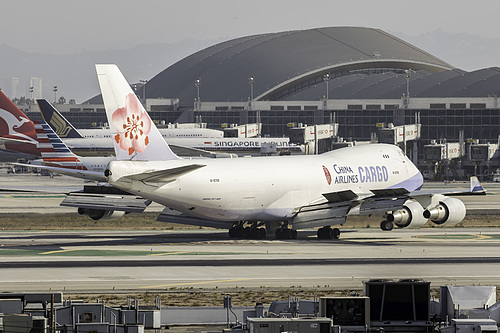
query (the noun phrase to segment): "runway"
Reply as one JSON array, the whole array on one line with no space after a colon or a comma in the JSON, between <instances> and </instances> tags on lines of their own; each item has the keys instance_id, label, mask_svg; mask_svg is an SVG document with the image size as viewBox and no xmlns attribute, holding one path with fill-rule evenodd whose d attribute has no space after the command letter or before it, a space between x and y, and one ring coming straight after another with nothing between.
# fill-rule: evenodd
<instances>
[{"instance_id":1,"label":"runway","mask_svg":"<svg viewBox=\"0 0 500 333\"><path fill-rule=\"evenodd\" d=\"M420 278L431 282L434 287L449 284L497 285L500 280L500 228L440 228L404 229L383 232L377 228L343 229L340 241L317 241L315 230L299 231L298 240L231 240L225 230L99 231L34 232L30 231L0 231L0 279L1 291L40 291L59 290L80 292L147 291L187 288L248 288L301 286L305 287L328 286L338 289L362 289L362 282L371 279L395 279ZM0 213L51 213L74 212L72 208L58 207L67 190L82 187L83 181L63 176L54 178L25 175L0 174L1 187L9 189L0 193ZM483 184L490 195L477 197L462 197L469 212L494 214L498 212L500 184ZM45 194L25 192L41 188L48 190ZM438 182L426 186L442 188L446 186ZM161 210L159 205L148 209ZM468 187L464 182L455 186Z\"/></svg>"},{"instance_id":2,"label":"runway","mask_svg":"<svg viewBox=\"0 0 500 333\"><path fill-rule=\"evenodd\" d=\"M151 291L178 288L220 288L303 287L328 286L340 289L362 289L362 282L371 279L395 279L422 278L436 286L448 284L496 285L500 279L500 229L444 229L396 230L388 233L377 230L353 230L344 233L341 241L317 241L312 230L300 232L298 240L282 241L271 240L257 241L229 240L225 232L199 231L107 232L0 232L0 282L3 291L42 291L53 290L102 292L147 290Z\"/></svg>"}]
</instances>

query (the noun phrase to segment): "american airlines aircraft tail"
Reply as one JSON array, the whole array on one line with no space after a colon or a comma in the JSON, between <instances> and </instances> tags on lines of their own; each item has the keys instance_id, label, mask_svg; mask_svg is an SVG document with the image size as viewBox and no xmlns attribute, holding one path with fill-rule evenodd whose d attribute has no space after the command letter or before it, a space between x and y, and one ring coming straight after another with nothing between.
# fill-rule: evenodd
<instances>
[{"instance_id":1,"label":"american airlines aircraft tail","mask_svg":"<svg viewBox=\"0 0 500 333\"><path fill-rule=\"evenodd\" d=\"M383 144L375 144L344 148L314 156L259 157L235 159L179 159L162 139L153 123L119 70L115 65L96 65L108 119L114 136L114 146L118 160L110 163L106 172L110 185L161 204L167 207L157 220L228 229L230 237L261 238L272 232L279 239L296 238L298 229L318 228L318 238L323 239L339 238L340 230L331 226L345 224L347 215L367 215L378 214L382 215L381 230L391 230L394 225L401 227L420 227L430 220L439 225L453 225L462 221L467 211L462 201L439 194L422 191L423 178L419 171L397 146Z\"/></svg>"},{"instance_id":2,"label":"american airlines aircraft tail","mask_svg":"<svg viewBox=\"0 0 500 333\"><path fill-rule=\"evenodd\" d=\"M24 157L29 159L41 155L36 145L36 134L34 124L0 89L0 150L16 154L20 158Z\"/></svg>"},{"instance_id":3,"label":"american airlines aircraft tail","mask_svg":"<svg viewBox=\"0 0 500 333\"><path fill-rule=\"evenodd\" d=\"M114 156L104 157L82 157L73 153L46 122L34 122L37 136L37 145L41 154L41 159L30 160L30 164L16 163L18 165L33 167L71 176L84 179L106 182L106 178L104 172L109 162L115 160Z\"/></svg>"}]
</instances>

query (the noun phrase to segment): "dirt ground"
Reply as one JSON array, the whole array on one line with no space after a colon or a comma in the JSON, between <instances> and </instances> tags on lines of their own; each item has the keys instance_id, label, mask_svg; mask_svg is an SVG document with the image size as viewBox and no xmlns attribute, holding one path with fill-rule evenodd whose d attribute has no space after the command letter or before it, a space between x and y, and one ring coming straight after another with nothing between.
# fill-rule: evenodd
<instances>
[{"instance_id":1,"label":"dirt ground","mask_svg":"<svg viewBox=\"0 0 500 333\"><path fill-rule=\"evenodd\" d=\"M79 215L75 213L47 215L43 215L37 214L2 214L0 221L0 230L110 230L162 230L185 229L201 229L202 227L160 222L156 221L157 213L130 214L116 220L95 221L86 216ZM500 215L467 215L464 220L454 227L500 227ZM379 216L365 217L367 216L354 216L348 218L347 222L342 226L342 229L357 228L378 228L381 220ZM423 228L438 228L440 227L429 223Z\"/></svg>"}]
</instances>

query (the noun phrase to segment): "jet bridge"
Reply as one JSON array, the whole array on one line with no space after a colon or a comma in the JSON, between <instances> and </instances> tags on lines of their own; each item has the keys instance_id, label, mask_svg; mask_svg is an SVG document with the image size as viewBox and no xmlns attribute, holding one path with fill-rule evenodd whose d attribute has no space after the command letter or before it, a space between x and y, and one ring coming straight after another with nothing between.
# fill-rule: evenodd
<instances>
[{"instance_id":1,"label":"jet bridge","mask_svg":"<svg viewBox=\"0 0 500 333\"><path fill-rule=\"evenodd\" d=\"M330 150L332 139L338 136L338 130L339 124L335 123L329 124L313 125L309 126L301 124L289 123L287 127L290 127L290 142L292 143L306 146L306 154L316 154Z\"/></svg>"}]
</instances>

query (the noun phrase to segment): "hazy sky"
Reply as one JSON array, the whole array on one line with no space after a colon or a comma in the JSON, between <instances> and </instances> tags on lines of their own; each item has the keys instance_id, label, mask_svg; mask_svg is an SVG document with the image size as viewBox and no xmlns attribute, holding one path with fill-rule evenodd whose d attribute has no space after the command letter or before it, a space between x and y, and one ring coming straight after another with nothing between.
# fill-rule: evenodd
<instances>
[{"instance_id":1,"label":"hazy sky","mask_svg":"<svg viewBox=\"0 0 500 333\"><path fill-rule=\"evenodd\" d=\"M255 34L336 26L357 26L381 29L400 38L461 69L469 71L495 66L500 68L500 0L459 1L453 0L351 0L347 1L325 0L256 0L250 1L228 0L82 0L0 0L2 15L0 22L0 43L26 52L42 54L2 62L2 55L0 51L0 87L10 91L12 77L21 77L21 82L15 94L22 96L28 94L29 83L28 77L43 77L43 96L51 99L52 85L58 85L60 95L82 102L99 92L92 63L105 61L123 65L122 70L130 83L152 77L177 61L196 51L222 41ZM163 44L161 54L149 54L149 59L121 51L152 43ZM107 51L113 58L109 59L99 53L89 60L90 51ZM119 63L126 59L128 64ZM171 47L172 51L162 51Z\"/></svg>"},{"instance_id":2,"label":"hazy sky","mask_svg":"<svg viewBox=\"0 0 500 333\"><path fill-rule=\"evenodd\" d=\"M1 5L3 14L0 23L1 35L0 42L25 51L61 54L73 53L83 50L120 49L151 42L165 43L176 42L186 38L217 40L222 40L261 33L329 26L361 26L379 28L396 35L400 34L416 36L438 30L450 33L466 33L484 38L500 38L500 26L498 22L500 11L500 0L465 1L439 0L406 1L402 0L352 0L346 1L324 0L255 0L249 1L227 0L145 0L141 1L119 0L86 0L82 1L62 0L3 0Z\"/></svg>"}]
</instances>

